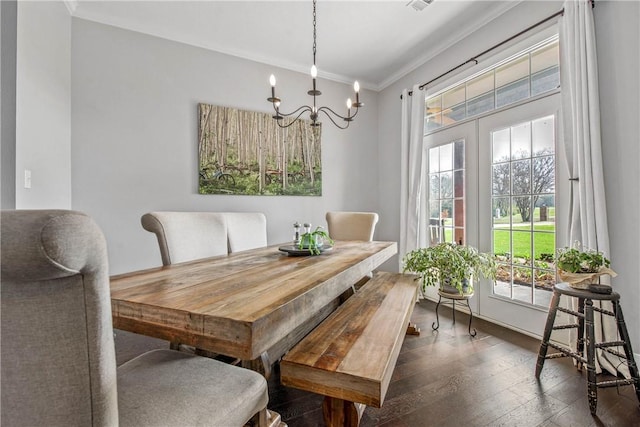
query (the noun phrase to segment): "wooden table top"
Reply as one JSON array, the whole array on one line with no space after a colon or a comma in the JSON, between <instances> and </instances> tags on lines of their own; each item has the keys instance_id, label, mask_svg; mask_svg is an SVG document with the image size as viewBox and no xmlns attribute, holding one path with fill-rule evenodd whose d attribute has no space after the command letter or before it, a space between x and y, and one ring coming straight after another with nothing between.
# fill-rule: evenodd
<instances>
[{"instance_id":1,"label":"wooden table top","mask_svg":"<svg viewBox=\"0 0 640 427\"><path fill-rule=\"evenodd\" d=\"M211 351L246 360L255 359L289 334L365 275L376 268L397 252L397 244L393 242L363 242L337 241L333 249L318 256L290 257L278 251L278 245L119 275L111 277L111 296L113 323L116 328L187 344Z\"/></svg>"}]
</instances>

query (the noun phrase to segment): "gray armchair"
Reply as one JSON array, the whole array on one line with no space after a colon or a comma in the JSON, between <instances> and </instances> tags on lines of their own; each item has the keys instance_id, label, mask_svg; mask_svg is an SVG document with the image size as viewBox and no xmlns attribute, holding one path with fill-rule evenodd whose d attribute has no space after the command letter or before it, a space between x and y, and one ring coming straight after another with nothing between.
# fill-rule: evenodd
<instances>
[{"instance_id":1,"label":"gray armchair","mask_svg":"<svg viewBox=\"0 0 640 427\"><path fill-rule=\"evenodd\" d=\"M1 426L97 426L232 425L241 426L250 421L262 425L268 422L266 380L257 373L210 359L170 350L156 350L143 354L116 369L111 312L106 244L102 233L89 216L73 211L50 210L46 211L2 211L1 218L1 376Z\"/></svg>"}]
</instances>

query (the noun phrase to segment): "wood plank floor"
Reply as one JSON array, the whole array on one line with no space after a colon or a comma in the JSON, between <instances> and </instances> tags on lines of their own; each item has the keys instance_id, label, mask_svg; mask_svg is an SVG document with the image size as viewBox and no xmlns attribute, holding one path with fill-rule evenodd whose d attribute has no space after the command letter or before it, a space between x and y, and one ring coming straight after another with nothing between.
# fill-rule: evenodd
<instances>
[{"instance_id":1,"label":"wood plank floor","mask_svg":"<svg viewBox=\"0 0 640 427\"><path fill-rule=\"evenodd\" d=\"M362 421L362 426L396 426L400 427L427 426L535 426L546 427L569 426L583 427L592 426L640 426L640 407L632 386L598 390L598 416L592 417L589 411L586 386L586 372L578 372L569 359L546 360L540 381L536 381L534 373L539 341L510 330L474 318L477 337L471 338L467 332L468 316L457 313L455 326L451 321L451 310L447 307L440 311L440 327L437 332L430 329L435 317L435 303L421 301L415 308L412 318L422 329L422 336L406 336L383 407L366 409ZM321 409L322 397L280 385L277 368L274 376L269 382L270 408L278 412L290 427L310 427L323 425ZM118 365L151 348L167 348L167 342L116 330L116 353ZM637 347L640 343L631 343Z\"/></svg>"}]
</instances>

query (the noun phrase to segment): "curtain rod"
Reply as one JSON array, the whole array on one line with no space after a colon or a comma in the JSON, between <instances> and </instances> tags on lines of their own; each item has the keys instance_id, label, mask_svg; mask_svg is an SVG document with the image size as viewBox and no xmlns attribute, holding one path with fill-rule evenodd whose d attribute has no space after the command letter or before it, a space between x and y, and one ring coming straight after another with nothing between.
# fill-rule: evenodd
<instances>
[{"instance_id":1,"label":"curtain rod","mask_svg":"<svg viewBox=\"0 0 640 427\"><path fill-rule=\"evenodd\" d=\"M476 64L479 62L477 58L482 56L491 51L509 42L527 32L539 26L556 17L564 14L564 8L550 16L530 26L516 34L478 54L466 61L445 72L431 80L419 86L420 90L450 73L472 62ZM409 91L407 95L411 96L414 91ZM592 7L594 7L594 0L591 0ZM399 96L402 100L402 95Z\"/></svg>"}]
</instances>

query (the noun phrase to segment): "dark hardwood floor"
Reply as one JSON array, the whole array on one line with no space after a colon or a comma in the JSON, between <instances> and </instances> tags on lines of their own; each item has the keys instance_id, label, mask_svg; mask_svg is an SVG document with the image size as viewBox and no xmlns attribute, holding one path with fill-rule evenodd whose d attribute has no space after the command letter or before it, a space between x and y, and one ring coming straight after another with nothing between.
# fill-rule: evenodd
<instances>
[{"instance_id":1,"label":"dark hardwood floor","mask_svg":"<svg viewBox=\"0 0 640 427\"><path fill-rule=\"evenodd\" d=\"M579 372L568 358L546 360L539 382L534 376L539 340L518 333L474 318L474 326L478 333L474 339L467 334L468 317L457 312L455 326L451 321L451 310L447 307L440 311L440 329L432 332L431 325L435 318L434 303L422 301L415 308L412 318L422 329L421 336L406 336L382 409L366 408L361 426L439 426L536 426L545 427L568 426L584 427L591 426L640 426L640 408L633 386L598 390L598 405L597 416L591 417L587 401L586 372ZM322 426L321 396L279 385L279 370L275 368L275 374L269 382L270 408L279 413L290 427L305 427ZM116 356L119 364L149 349L169 347L167 342L116 330ZM631 343L637 347L640 343Z\"/></svg>"}]
</instances>

